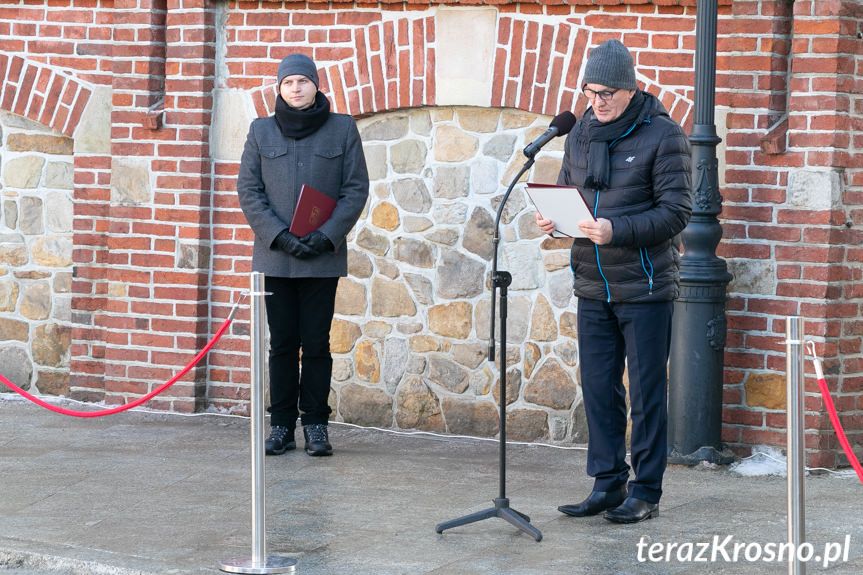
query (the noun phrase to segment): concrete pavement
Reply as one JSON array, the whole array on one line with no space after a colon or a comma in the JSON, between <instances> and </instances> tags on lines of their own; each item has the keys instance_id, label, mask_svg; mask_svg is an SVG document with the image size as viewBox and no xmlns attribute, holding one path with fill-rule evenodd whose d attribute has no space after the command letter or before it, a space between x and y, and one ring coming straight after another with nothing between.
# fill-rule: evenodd
<instances>
[{"instance_id":1,"label":"concrete pavement","mask_svg":"<svg viewBox=\"0 0 863 575\"><path fill-rule=\"evenodd\" d=\"M585 474L585 451L537 445L508 446L507 493L513 508L528 515L544 536L540 543L501 519L493 518L436 534L437 523L490 507L498 492L498 444L477 439L391 433L332 423L333 458L311 458L300 450L266 460L267 552L296 558L301 575L672 574L786 574L786 562L766 558L786 537L786 479L779 477L743 477L725 468L670 466L658 518L628 527L611 523L599 516L581 519L565 517L555 507L579 501L590 491L591 481ZM95 419L69 418L3 394L0 406L0 574L21 575L151 575L218 574L221 560L251 554L249 419L214 415L185 416L136 411ZM824 474L806 478L806 535L818 560L807 564L807 573L863 574L863 487L855 477ZM825 569L821 555L840 553Z\"/></svg>"}]
</instances>

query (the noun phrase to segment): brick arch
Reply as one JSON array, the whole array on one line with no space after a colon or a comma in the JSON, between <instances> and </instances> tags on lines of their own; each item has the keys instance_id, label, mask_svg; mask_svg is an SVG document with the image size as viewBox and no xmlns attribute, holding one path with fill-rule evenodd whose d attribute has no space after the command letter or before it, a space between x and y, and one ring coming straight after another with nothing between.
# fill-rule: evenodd
<instances>
[{"instance_id":1,"label":"brick arch","mask_svg":"<svg viewBox=\"0 0 863 575\"><path fill-rule=\"evenodd\" d=\"M492 106L516 108L547 115L554 115L564 110L573 110L579 118L587 108L587 101L581 94L581 71L588 55L593 33L591 28L565 21L556 25L538 23L534 21L506 17L500 19L494 66ZM684 94L664 88L645 74L641 74L636 65L636 75L643 89L657 96L669 112L670 116L688 130L693 102ZM606 41L609 36L603 33L601 40ZM623 33L618 40L624 41Z\"/></svg>"},{"instance_id":2,"label":"brick arch","mask_svg":"<svg viewBox=\"0 0 863 575\"><path fill-rule=\"evenodd\" d=\"M319 68L320 88L329 95L334 111L359 116L397 109L436 105L434 16L394 21L373 21L352 30L352 48L325 54L343 57ZM499 18L492 62L492 76L489 106L518 109L546 115L555 115L564 110L572 110L580 117L588 105L580 92L581 70L596 32L576 18L553 23L540 23L523 16L504 16ZM644 89L659 97L673 119L688 129L691 122L692 100L682 93L665 88L656 82L651 74L640 74L636 66L637 77ZM258 117L270 115L274 112L275 91L272 83L251 90L251 94ZM321 59L323 48L313 45L306 50L309 56ZM601 34L601 40L608 39L609 34Z\"/></svg>"},{"instance_id":3,"label":"brick arch","mask_svg":"<svg viewBox=\"0 0 863 575\"><path fill-rule=\"evenodd\" d=\"M523 18L503 17L499 21L495 50L491 105L498 107L518 108L540 114L555 115L563 110L573 110L579 117L586 107L584 100L578 102L580 73L583 58L590 38L591 30L562 21L556 25L540 23Z\"/></svg>"},{"instance_id":4,"label":"brick arch","mask_svg":"<svg viewBox=\"0 0 863 575\"><path fill-rule=\"evenodd\" d=\"M0 54L0 76L2 80L0 87L0 108L37 122L67 136L72 137L91 95L92 91L74 78L56 72L52 67L40 62L14 55Z\"/></svg>"},{"instance_id":5,"label":"brick arch","mask_svg":"<svg viewBox=\"0 0 863 575\"><path fill-rule=\"evenodd\" d=\"M643 84L643 90L651 93L659 99L668 111L671 118L681 125L686 133L690 132L692 127L694 102L686 96L671 90L666 89L655 82L639 78Z\"/></svg>"},{"instance_id":6,"label":"brick arch","mask_svg":"<svg viewBox=\"0 0 863 575\"><path fill-rule=\"evenodd\" d=\"M374 21L351 30L353 48L346 54L344 49L329 55L328 61L333 62L319 69L320 88L330 96L333 111L358 116L402 108L435 105L434 54L434 16L428 16L423 18L398 21ZM270 116L274 112L275 91L272 83L250 90L257 116ZM324 49L313 45L310 49L298 49L318 60L322 60L318 52ZM331 56L344 55L337 60Z\"/></svg>"}]
</instances>

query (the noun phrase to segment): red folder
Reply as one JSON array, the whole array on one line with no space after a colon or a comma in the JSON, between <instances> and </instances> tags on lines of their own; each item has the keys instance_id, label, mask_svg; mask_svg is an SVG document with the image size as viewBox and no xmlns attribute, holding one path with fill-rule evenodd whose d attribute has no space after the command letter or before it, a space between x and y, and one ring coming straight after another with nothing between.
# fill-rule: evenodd
<instances>
[{"instance_id":1,"label":"red folder","mask_svg":"<svg viewBox=\"0 0 863 575\"><path fill-rule=\"evenodd\" d=\"M318 228L331 217L336 205L336 200L309 186L304 184L301 189L297 205L288 231L298 237L302 237Z\"/></svg>"}]
</instances>

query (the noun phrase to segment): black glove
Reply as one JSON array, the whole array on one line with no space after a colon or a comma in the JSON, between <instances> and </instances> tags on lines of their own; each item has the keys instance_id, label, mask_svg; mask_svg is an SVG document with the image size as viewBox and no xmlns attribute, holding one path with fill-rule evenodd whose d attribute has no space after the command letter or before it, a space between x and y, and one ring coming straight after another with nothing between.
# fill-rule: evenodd
<instances>
[{"instance_id":1,"label":"black glove","mask_svg":"<svg viewBox=\"0 0 863 575\"><path fill-rule=\"evenodd\" d=\"M334 245L333 244L326 235L318 230L314 230L298 240L317 253L315 255L334 251Z\"/></svg>"},{"instance_id":2,"label":"black glove","mask_svg":"<svg viewBox=\"0 0 863 575\"><path fill-rule=\"evenodd\" d=\"M296 236L285 229L274 239L274 245L281 250L299 259L308 259L319 254L303 242Z\"/></svg>"}]
</instances>

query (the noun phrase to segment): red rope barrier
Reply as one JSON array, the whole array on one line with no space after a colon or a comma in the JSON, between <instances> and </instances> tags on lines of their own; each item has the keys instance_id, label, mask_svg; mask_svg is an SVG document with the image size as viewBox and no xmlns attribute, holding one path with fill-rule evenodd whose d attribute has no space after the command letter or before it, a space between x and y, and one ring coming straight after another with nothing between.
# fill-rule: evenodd
<instances>
[{"instance_id":1,"label":"red rope barrier","mask_svg":"<svg viewBox=\"0 0 863 575\"><path fill-rule=\"evenodd\" d=\"M846 436L840 421L824 377L820 360L815 355L814 360L814 365L818 379L818 384L828 415L845 454L861 482L863 484L863 468L854 453ZM813 357L814 355L814 345L813 347Z\"/></svg>"},{"instance_id":2,"label":"red rope barrier","mask_svg":"<svg viewBox=\"0 0 863 575\"><path fill-rule=\"evenodd\" d=\"M846 457L851 465L857 473L857 477L860 478L860 482L863 483L863 470L850 444L838 416L840 415L836 413L836 407L833 403L833 399L830 395L830 391L827 387L827 381L821 373L821 364L816 357L815 362L815 370L818 374L818 387L821 391L821 395L824 399L824 405L827 409L827 414L830 418L832 424Z\"/></svg>"},{"instance_id":3,"label":"red rope barrier","mask_svg":"<svg viewBox=\"0 0 863 575\"><path fill-rule=\"evenodd\" d=\"M132 402L113 408L97 411L77 411L55 406L42 400L19 387L0 374L0 382L34 403L54 412L65 415L84 418L100 417L115 414L143 404L171 386L196 365L208 352L222 336L232 322L239 300L224 322L214 335L205 346L181 371L168 381L146 395Z\"/></svg>"},{"instance_id":4,"label":"red rope barrier","mask_svg":"<svg viewBox=\"0 0 863 575\"><path fill-rule=\"evenodd\" d=\"M863 484L863 468L857 459L847 439L835 408L824 378L818 379L819 387L827 409L828 414L843 450L852 466L855 470L859 479Z\"/></svg>"}]
</instances>

